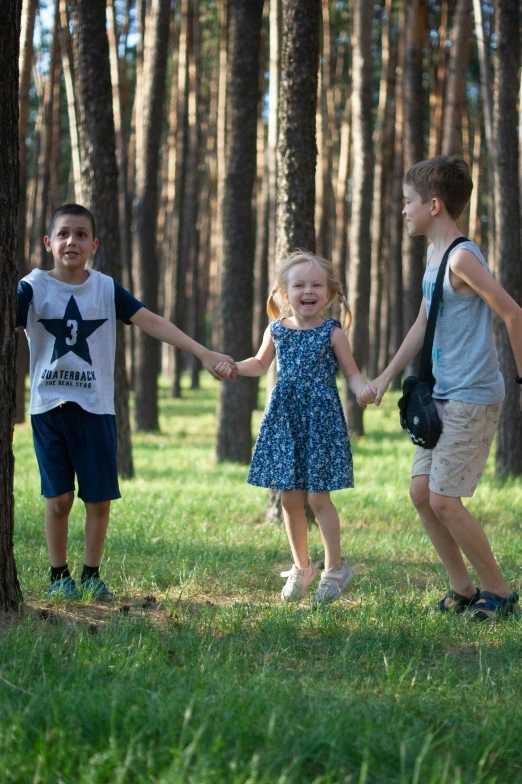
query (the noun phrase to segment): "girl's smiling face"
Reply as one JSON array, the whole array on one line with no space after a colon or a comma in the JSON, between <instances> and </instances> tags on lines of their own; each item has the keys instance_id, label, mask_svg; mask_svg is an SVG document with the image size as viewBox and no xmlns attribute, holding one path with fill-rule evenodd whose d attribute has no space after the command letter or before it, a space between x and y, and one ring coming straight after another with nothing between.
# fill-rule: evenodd
<instances>
[{"instance_id":1,"label":"girl's smiling face","mask_svg":"<svg viewBox=\"0 0 522 784\"><path fill-rule=\"evenodd\" d=\"M322 321L321 313L327 306L330 299L330 292L327 287L327 276L326 271L313 262L304 261L295 265L289 270L287 280L287 288L284 296L291 307L295 318L299 321L305 322L310 326L315 326Z\"/></svg>"}]
</instances>

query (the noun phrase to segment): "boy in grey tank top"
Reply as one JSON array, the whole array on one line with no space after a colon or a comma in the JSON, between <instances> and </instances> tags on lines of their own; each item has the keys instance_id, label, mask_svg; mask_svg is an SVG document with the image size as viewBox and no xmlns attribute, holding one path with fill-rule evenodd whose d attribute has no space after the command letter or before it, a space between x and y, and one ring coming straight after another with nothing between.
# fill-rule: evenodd
<instances>
[{"instance_id":1,"label":"boy in grey tank top","mask_svg":"<svg viewBox=\"0 0 522 784\"><path fill-rule=\"evenodd\" d=\"M492 328L492 310L501 317L506 325L519 374L516 379L505 379L509 383L520 383L522 372L522 310L492 276L482 255L474 242L467 241L458 245L450 255L446 270L433 347L433 374L436 380L433 395L443 426L442 435L433 450L415 449L410 495L429 536L447 571L451 588L439 602L440 611L464 612L480 620L511 614L517 608L518 594L512 593L497 564L484 531L462 504L461 498L472 496L486 462L497 427L504 395L504 381L500 373ZM423 284L423 299L418 317L389 366L367 388L365 401L379 404L390 383L420 351L423 343L428 314L438 269L446 249L461 234L455 222L469 200L473 186L467 164L458 157L438 156L414 165L405 175L403 185L405 204L403 213L410 236L428 236L431 241ZM482 591L474 587L462 556L466 556L480 577Z\"/></svg>"}]
</instances>

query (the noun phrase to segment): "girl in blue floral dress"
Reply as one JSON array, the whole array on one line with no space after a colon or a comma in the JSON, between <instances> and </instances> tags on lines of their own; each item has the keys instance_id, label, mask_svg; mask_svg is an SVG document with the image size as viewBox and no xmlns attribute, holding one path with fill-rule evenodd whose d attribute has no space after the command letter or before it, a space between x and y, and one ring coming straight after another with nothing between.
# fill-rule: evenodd
<instances>
[{"instance_id":1,"label":"girl in blue floral dress","mask_svg":"<svg viewBox=\"0 0 522 784\"><path fill-rule=\"evenodd\" d=\"M318 522L325 550L325 562L320 583L313 600L316 605L335 601L353 578L354 572L341 557L339 516L330 498L330 491L353 487L352 457L346 424L336 385L336 374L339 366L353 394L371 400L373 390L358 371L348 341L339 321L328 317L326 312L336 296L340 296L344 311L344 327L349 328L350 316L340 283L330 262L305 252L297 251L280 265L267 305L268 314L273 320L265 332L263 343L256 356L237 363L238 374L246 376L259 376L267 371L277 355L278 380L263 418L252 461L248 482L254 485L280 490L284 518L294 563L289 571L280 573L288 579L281 594L285 601L299 601L317 575L318 570L308 555L307 542L308 527L304 509L305 493ZM231 373L229 367L217 365L215 370L225 377Z\"/></svg>"}]
</instances>

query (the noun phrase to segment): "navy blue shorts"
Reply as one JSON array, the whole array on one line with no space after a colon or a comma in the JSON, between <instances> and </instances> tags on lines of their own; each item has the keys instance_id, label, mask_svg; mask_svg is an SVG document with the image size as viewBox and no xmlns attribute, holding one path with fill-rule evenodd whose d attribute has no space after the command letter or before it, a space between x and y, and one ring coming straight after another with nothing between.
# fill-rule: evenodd
<instances>
[{"instance_id":1,"label":"navy blue shorts","mask_svg":"<svg viewBox=\"0 0 522 784\"><path fill-rule=\"evenodd\" d=\"M120 498L117 468L117 437L115 415L96 415L86 411L75 403L69 402L48 411L31 417L34 444L41 477L41 494L48 499L75 490L74 475L78 477L78 497L87 503L106 501Z\"/></svg>"}]
</instances>

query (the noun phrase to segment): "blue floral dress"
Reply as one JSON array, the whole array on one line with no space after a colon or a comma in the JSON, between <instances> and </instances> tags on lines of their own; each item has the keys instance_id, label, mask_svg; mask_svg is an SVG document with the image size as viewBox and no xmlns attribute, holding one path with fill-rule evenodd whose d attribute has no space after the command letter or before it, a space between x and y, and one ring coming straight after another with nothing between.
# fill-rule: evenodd
<instances>
[{"instance_id":1,"label":"blue floral dress","mask_svg":"<svg viewBox=\"0 0 522 784\"><path fill-rule=\"evenodd\" d=\"M278 380L264 414L247 482L253 485L280 490L305 490L309 492L324 492L353 487L353 469L350 445L346 423L336 384L336 374L339 366L331 345L332 329L341 325L336 319L329 319L313 329L299 330L282 326L281 319L271 323L270 330L277 354Z\"/></svg>"}]
</instances>

